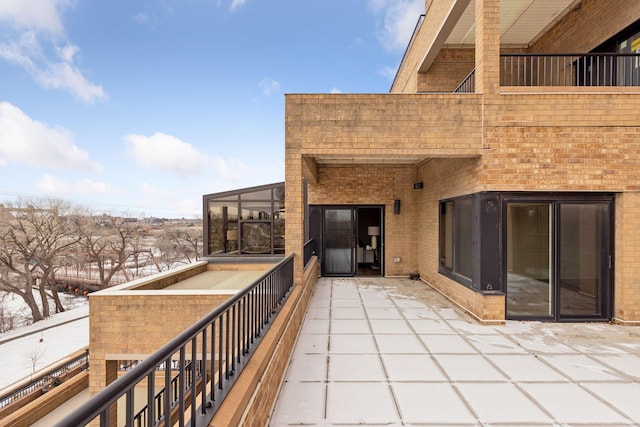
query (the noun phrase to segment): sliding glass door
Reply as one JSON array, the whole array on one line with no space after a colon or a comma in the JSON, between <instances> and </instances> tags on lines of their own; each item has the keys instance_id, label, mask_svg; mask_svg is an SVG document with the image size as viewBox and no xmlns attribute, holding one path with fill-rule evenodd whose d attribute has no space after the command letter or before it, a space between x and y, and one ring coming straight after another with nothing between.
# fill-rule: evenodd
<instances>
[{"instance_id":1,"label":"sliding glass door","mask_svg":"<svg viewBox=\"0 0 640 427\"><path fill-rule=\"evenodd\" d=\"M559 276L558 280L560 304L560 317L576 317L596 315L601 315L606 308L607 298L607 291L609 287L609 269L611 256L610 239L610 221L608 204L602 203L562 203L560 207L559 254Z\"/></svg>"},{"instance_id":2,"label":"sliding glass door","mask_svg":"<svg viewBox=\"0 0 640 427\"><path fill-rule=\"evenodd\" d=\"M508 317L529 317L544 318L553 316L554 296L552 285L553 273L551 256L552 258L552 205L548 203L509 203L507 209L507 277L506 308Z\"/></svg>"},{"instance_id":3,"label":"sliding glass door","mask_svg":"<svg viewBox=\"0 0 640 427\"><path fill-rule=\"evenodd\" d=\"M610 316L612 243L611 238L611 212L612 206L611 202L555 201L514 201L506 203L506 316L511 319L571 320L590 319L605 319Z\"/></svg>"}]
</instances>

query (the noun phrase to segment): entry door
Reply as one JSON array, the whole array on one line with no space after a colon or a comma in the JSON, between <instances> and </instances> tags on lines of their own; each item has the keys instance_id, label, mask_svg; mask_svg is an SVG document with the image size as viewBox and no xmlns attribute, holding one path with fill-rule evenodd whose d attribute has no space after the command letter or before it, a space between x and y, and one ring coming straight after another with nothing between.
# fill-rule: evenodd
<instances>
[{"instance_id":1,"label":"entry door","mask_svg":"<svg viewBox=\"0 0 640 427\"><path fill-rule=\"evenodd\" d=\"M332 276L354 276L356 272L356 265L354 257L355 251L355 209L350 208L325 208L323 215L324 234L323 239L323 275Z\"/></svg>"},{"instance_id":2,"label":"entry door","mask_svg":"<svg viewBox=\"0 0 640 427\"><path fill-rule=\"evenodd\" d=\"M611 293L611 258L612 254L611 231L611 204L607 202L511 202L507 204L506 316L510 319L542 319L557 320L608 319L610 315Z\"/></svg>"}]
</instances>

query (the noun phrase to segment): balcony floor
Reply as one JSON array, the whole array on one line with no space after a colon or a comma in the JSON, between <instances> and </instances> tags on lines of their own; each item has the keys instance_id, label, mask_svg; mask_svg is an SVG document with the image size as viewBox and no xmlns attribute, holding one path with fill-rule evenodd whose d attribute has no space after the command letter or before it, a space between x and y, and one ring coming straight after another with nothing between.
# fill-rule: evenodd
<instances>
[{"instance_id":1,"label":"balcony floor","mask_svg":"<svg viewBox=\"0 0 640 427\"><path fill-rule=\"evenodd\" d=\"M567 324L507 321L504 325L482 326L423 282L389 278L321 278L317 283L270 422L272 427L289 425L442 426L569 426L640 426L640 328L600 323Z\"/></svg>"}]
</instances>

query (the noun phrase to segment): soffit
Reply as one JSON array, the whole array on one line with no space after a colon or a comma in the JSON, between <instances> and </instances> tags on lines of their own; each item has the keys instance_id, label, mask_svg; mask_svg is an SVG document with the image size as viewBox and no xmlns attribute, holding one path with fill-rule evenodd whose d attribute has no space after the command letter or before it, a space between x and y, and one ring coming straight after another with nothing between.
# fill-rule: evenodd
<instances>
[{"instance_id":1,"label":"soffit","mask_svg":"<svg viewBox=\"0 0 640 427\"><path fill-rule=\"evenodd\" d=\"M377 156L365 156L367 155L357 156L331 155L320 155L315 157L316 163L324 165L341 165L364 164L378 164L401 165L416 165L427 158L424 156L397 155L391 156L385 156L381 155Z\"/></svg>"},{"instance_id":2,"label":"soffit","mask_svg":"<svg viewBox=\"0 0 640 427\"><path fill-rule=\"evenodd\" d=\"M501 0L500 6L501 45L529 46L540 35L572 9L580 0ZM475 41L475 0L471 0L468 6L446 41L446 45L473 45Z\"/></svg>"}]
</instances>

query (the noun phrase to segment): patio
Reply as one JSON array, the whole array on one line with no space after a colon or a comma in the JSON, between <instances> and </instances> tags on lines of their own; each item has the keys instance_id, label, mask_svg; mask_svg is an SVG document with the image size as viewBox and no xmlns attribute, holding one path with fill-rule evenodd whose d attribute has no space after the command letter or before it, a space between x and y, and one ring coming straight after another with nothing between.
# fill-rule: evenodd
<instances>
[{"instance_id":1,"label":"patio","mask_svg":"<svg viewBox=\"0 0 640 427\"><path fill-rule=\"evenodd\" d=\"M371 278L322 278L318 280L270 422L271 426L296 425L340 425L503 426L516 425L539 426L640 426L640 328L601 323L568 324L508 321L503 325L481 325L423 282L405 279Z\"/></svg>"}]
</instances>

